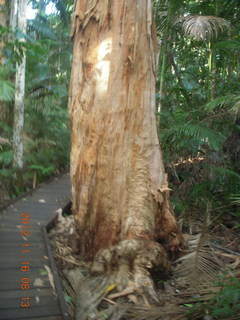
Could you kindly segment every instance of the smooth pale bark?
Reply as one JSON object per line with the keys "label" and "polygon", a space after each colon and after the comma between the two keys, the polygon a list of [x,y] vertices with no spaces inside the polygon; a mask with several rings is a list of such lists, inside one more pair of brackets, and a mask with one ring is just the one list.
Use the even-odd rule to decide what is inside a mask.
{"label": "smooth pale bark", "polygon": [[[7,11],[6,0],[0,0],[0,24],[2,27],[6,27],[7,15]],[[2,53],[3,47],[3,42],[0,42],[0,65],[4,64],[3,63],[3,57]]]}
{"label": "smooth pale bark", "polygon": [[[21,63],[16,66],[15,92],[14,116],[13,139],[13,164],[15,168],[21,169],[23,166],[23,136],[24,114],[24,103],[25,81],[26,57],[24,53]],[[26,33],[27,23],[27,0],[19,0],[18,15],[18,27],[24,35]],[[21,40],[24,41],[24,39]]]}
{"label": "smooth pale bark", "polygon": [[94,259],[92,271],[101,273],[107,270],[119,269],[123,288],[130,280],[130,268],[134,278],[133,280],[138,287],[148,277],[147,268],[170,268],[166,252],[158,242],[164,242],[167,249],[174,251],[182,241],[175,219],[168,202],[168,188],[156,128],[155,79],[156,35],[152,12],[152,1],[133,0],[113,1],[92,1],[75,1],[75,10],[73,14],[72,33],[74,44],[69,106],[72,132],[71,168],[73,210],[76,217],[79,233],[79,245],[81,253],[87,258]]}
{"label": "smooth pale bark", "polygon": [[9,24],[11,27],[14,32],[16,30],[17,20],[17,14],[18,4],[18,0],[11,0],[10,5],[10,15]]}
{"label": "smooth pale bark", "polygon": [[[0,24],[2,27],[6,27],[7,14],[6,5],[6,0],[0,0]],[[1,121],[4,120],[5,112],[5,107],[3,101],[0,101],[0,119]],[[3,53],[4,44],[1,40],[0,42],[0,66],[4,64]]]}

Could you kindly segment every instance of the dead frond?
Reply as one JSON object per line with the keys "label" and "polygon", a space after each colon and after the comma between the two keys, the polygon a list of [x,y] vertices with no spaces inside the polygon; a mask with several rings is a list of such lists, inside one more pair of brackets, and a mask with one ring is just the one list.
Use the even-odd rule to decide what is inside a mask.
{"label": "dead frond", "polygon": [[200,291],[214,282],[217,278],[221,269],[222,264],[218,259],[216,254],[211,245],[211,238],[209,233],[208,228],[211,223],[210,216],[209,202],[207,205],[206,212],[202,227],[202,231],[200,235],[193,236],[192,239],[188,239],[189,249],[189,253],[179,259],[175,261],[174,275],[177,283],[181,286],[192,286]]}
{"label": "dead frond", "polygon": [[221,264],[217,257],[217,256],[212,247],[211,244],[209,235],[203,227],[203,230],[199,237],[195,237],[195,241],[190,241],[190,252],[184,256],[179,259],[175,261],[174,275],[178,284],[181,286],[193,286],[200,291],[216,280],[218,275],[221,270]]}
{"label": "dead frond", "polygon": [[146,307],[136,306],[128,310],[127,315],[127,319],[142,320],[148,319],[149,320],[180,320],[187,319],[186,313],[186,309],[182,307],[169,306],[153,307],[150,308]]}
{"label": "dead frond", "polygon": [[[76,270],[71,270],[66,276],[69,284],[66,288],[67,294],[73,298],[73,303],[75,311],[75,320],[98,319],[110,319],[110,317],[117,308],[115,305],[108,308],[101,312],[97,310],[98,305],[102,302],[104,298],[109,292],[109,287],[108,282],[109,282],[107,278],[102,276],[94,277],[89,275],[84,272],[79,268],[75,269]],[[101,314],[104,313],[104,315]]]}
{"label": "dead frond", "polygon": [[229,30],[230,28],[230,23],[226,20],[222,18],[214,16],[189,15],[189,16],[182,17],[177,19],[175,23],[176,24],[182,22],[182,27],[185,35],[199,41],[210,40],[216,38],[221,34],[223,34]]}

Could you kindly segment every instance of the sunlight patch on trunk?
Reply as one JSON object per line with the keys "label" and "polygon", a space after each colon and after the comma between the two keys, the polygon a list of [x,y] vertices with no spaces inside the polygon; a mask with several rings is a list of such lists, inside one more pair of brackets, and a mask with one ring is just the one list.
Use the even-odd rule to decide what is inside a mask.
{"label": "sunlight patch on trunk", "polygon": [[101,42],[101,43],[98,50],[98,61],[95,67],[96,73],[96,89],[98,93],[103,94],[107,91],[110,71],[110,60],[112,48],[112,38],[108,38]]}

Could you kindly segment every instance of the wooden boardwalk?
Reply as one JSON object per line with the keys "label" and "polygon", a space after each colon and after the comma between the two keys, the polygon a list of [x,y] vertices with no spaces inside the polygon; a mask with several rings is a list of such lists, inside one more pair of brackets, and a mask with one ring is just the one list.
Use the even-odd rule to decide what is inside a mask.
{"label": "wooden boardwalk", "polygon": [[70,195],[70,178],[68,173],[48,183],[42,185],[31,194],[17,201],[3,211],[0,215],[0,320],[56,320],[69,319],[65,313],[64,306],[59,298],[59,283],[52,281],[52,275],[56,275],[56,271],[53,266],[44,235],[44,226],[56,215],[55,210],[63,207],[69,201]]}

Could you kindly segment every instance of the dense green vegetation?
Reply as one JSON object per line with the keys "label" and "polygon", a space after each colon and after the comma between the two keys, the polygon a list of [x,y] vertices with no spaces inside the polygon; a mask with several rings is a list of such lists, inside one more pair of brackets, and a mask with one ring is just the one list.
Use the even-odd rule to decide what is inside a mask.
{"label": "dense green vegetation", "polygon": [[238,57],[240,46],[240,9],[238,1],[162,1],[155,1],[156,22],[159,38],[161,43],[159,60],[158,95],[158,111],[160,115],[160,127],[159,131],[166,165],[168,171],[173,192],[173,201],[176,212],[182,215],[185,226],[189,227],[188,217],[195,214],[199,216],[208,209],[212,214],[213,218],[220,217],[227,220],[232,219],[235,228],[239,227],[240,156],[239,75],[239,61]]}
{"label": "dense green vegetation", "polygon": [[[160,0],[155,2],[156,23],[160,45],[159,66],[157,84],[157,96],[159,120],[158,127],[166,166],[172,191],[172,202],[183,231],[188,233],[200,231],[207,214],[209,218],[210,228],[220,235],[231,230],[231,235],[239,236],[240,220],[240,123],[239,67],[240,33],[240,8],[239,1],[212,0],[208,1],[168,1]],[[238,319],[240,310],[239,299],[239,280],[233,277],[229,283],[223,285],[223,290],[217,294],[209,301],[189,306],[189,319],[203,319],[204,315],[210,319]]]}
{"label": "dense green vegetation", "polygon": [[[0,145],[0,182],[1,201],[14,197],[52,175],[67,169],[69,164],[70,138],[68,126],[68,113],[67,109],[69,80],[71,64],[72,45],[70,39],[70,17],[73,1],[55,1],[55,9],[48,16],[46,11],[49,1],[31,1],[32,7],[35,11],[36,15],[34,19],[28,21],[28,31],[25,37],[26,42],[22,43],[18,40],[21,35],[20,31],[13,32],[10,27],[0,29],[1,39],[4,43],[3,54],[3,63],[0,67],[0,91],[1,105],[0,134],[1,138]],[[26,48],[26,80],[24,134],[24,167],[21,175],[12,165],[13,152],[12,148],[14,95],[14,76],[16,68],[16,62],[21,61],[22,53]]]}
{"label": "dense green vegetation", "polygon": [[[239,233],[240,223],[240,95],[239,87],[240,79],[239,69],[240,35],[240,0],[201,0],[154,0],[154,6],[160,51],[158,58],[157,83],[157,101],[158,129],[172,193],[172,202],[183,232],[200,232],[195,221],[202,222],[207,211],[211,217],[209,221]],[[0,26],[0,41],[3,45],[3,57],[0,71],[0,203],[7,201],[57,173],[67,170],[69,165],[70,137],[68,126],[68,91],[71,66],[72,45],[70,38],[70,19],[74,0],[33,0],[29,3],[36,11],[36,15],[32,20],[28,20],[28,30],[25,43],[18,42],[21,35],[20,30],[13,31],[11,26],[6,27]],[[13,152],[12,147],[14,95],[14,81],[17,62],[21,61],[25,49],[27,59],[26,79],[24,137],[24,167],[21,173],[13,167]],[[199,320],[207,311],[213,319],[225,319],[230,313],[233,318],[239,311],[239,281],[234,278],[221,293],[216,296],[207,304],[201,304],[189,313]],[[54,3],[54,9],[51,13],[47,13],[48,5]]]}

